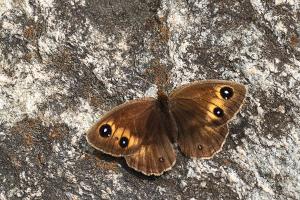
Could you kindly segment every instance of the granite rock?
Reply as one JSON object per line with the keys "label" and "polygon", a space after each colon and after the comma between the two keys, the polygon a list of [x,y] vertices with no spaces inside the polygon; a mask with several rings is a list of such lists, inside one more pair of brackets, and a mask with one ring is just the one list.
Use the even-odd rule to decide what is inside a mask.
{"label": "granite rock", "polygon": [[[300,2],[296,0],[233,0],[215,1],[211,0],[161,1],[139,0],[129,1],[113,0],[76,0],[72,1],[56,0],[0,0],[0,184],[0,199],[208,199],[300,199],[300,39]],[[86,130],[105,112],[125,101],[146,96],[155,96],[156,87],[153,81],[152,66],[159,63],[166,68],[170,81],[169,91],[179,85],[197,80],[212,79],[232,80],[245,84],[248,90],[245,106],[230,125],[230,134],[221,152],[210,160],[190,159],[177,152],[177,162],[172,170],[159,177],[146,177],[128,168],[123,158],[114,158],[98,152],[89,146],[85,139]]]}

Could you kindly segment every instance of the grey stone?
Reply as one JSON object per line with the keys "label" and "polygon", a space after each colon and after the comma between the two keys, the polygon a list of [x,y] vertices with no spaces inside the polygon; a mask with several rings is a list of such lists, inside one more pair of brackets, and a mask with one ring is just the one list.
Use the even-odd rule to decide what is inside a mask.
{"label": "grey stone", "polygon": [[[282,0],[214,1],[210,0],[162,1],[80,0],[72,1],[56,0],[50,1],[38,0],[0,1],[0,163],[0,199],[210,199],[300,199],[300,116],[300,2],[296,0]],[[123,158],[112,158],[89,147],[85,139],[85,131],[105,112],[124,101],[155,94],[156,88],[150,67],[159,63],[165,66],[169,77],[168,91],[184,83],[206,79],[221,79],[232,80],[245,84],[249,89],[244,107],[230,126],[230,134],[221,152],[210,160],[190,159],[177,152],[177,162],[173,169],[159,177],[146,177],[128,168]]]}

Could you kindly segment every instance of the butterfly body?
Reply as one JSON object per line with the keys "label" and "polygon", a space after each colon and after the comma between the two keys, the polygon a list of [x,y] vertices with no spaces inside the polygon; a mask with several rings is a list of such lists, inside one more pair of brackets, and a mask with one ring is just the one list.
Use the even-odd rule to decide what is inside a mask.
{"label": "butterfly body", "polygon": [[167,129],[167,133],[169,140],[173,143],[175,143],[177,139],[178,133],[177,126],[173,115],[171,111],[170,106],[169,96],[165,93],[164,92],[159,90],[157,93],[157,97],[156,101],[157,107],[159,110],[161,118],[161,122],[165,127],[166,131]]}
{"label": "butterfly body", "polygon": [[210,80],[206,81],[200,81],[185,85],[176,89],[168,95],[161,90],[158,91],[157,99],[153,98],[146,98],[138,100],[133,100],[116,107],[105,115],[88,131],[87,138],[88,143],[97,149],[114,156],[120,156],[125,158],[128,165],[136,170],[148,175],[160,175],[164,172],[172,168],[176,161],[176,155],[173,147],[173,143],[177,143],[181,151],[188,157],[204,158],[210,158],[222,148],[228,132],[227,123],[237,113],[241,106],[245,97],[246,90],[243,85],[233,82],[227,81]]}

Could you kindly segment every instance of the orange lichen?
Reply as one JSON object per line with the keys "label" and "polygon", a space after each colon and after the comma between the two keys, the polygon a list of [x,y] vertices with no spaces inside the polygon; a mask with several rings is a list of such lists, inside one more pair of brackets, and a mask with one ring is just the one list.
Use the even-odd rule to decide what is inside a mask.
{"label": "orange lichen", "polygon": [[24,133],[23,136],[24,143],[29,146],[32,146],[34,142],[33,139],[32,135],[30,134],[32,133],[26,132],[28,133]]}
{"label": "orange lichen", "polygon": [[168,42],[168,41],[170,38],[171,33],[170,32],[169,28],[165,22],[166,21],[165,17],[162,17],[159,19],[160,23],[158,25],[159,30],[160,34],[160,38],[161,42],[165,42],[164,43]]}
{"label": "orange lichen", "polygon": [[290,43],[292,47],[295,47],[299,44],[300,40],[299,42],[299,38],[296,34],[292,34],[292,36],[290,38]]}
{"label": "orange lichen", "polygon": [[55,127],[51,128],[51,129],[48,135],[50,139],[55,140],[60,139],[62,137],[61,130],[59,128]]}

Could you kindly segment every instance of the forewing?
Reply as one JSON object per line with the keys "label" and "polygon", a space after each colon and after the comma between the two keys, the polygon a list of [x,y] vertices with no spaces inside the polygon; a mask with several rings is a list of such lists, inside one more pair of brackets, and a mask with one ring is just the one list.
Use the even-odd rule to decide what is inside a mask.
{"label": "forewing", "polygon": [[87,140],[90,145],[99,150],[111,155],[116,156],[121,156],[128,155],[132,154],[140,148],[142,142],[147,133],[145,130],[146,123],[148,118],[155,108],[155,98],[146,98],[148,99],[133,100],[116,107],[105,115],[96,123],[90,129],[87,134]]}
{"label": "forewing", "polygon": [[234,82],[228,81],[209,80],[207,81],[200,81],[183,86],[175,90],[170,96],[171,112],[172,112],[176,122],[178,130],[178,144],[182,152],[189,157],[201,157],[208,158],[212,156],[221,149],[228,132],[227,125],[228,121],[232,119],[239,110],[244,100],[246,92],[246,88],[242,85]]}

